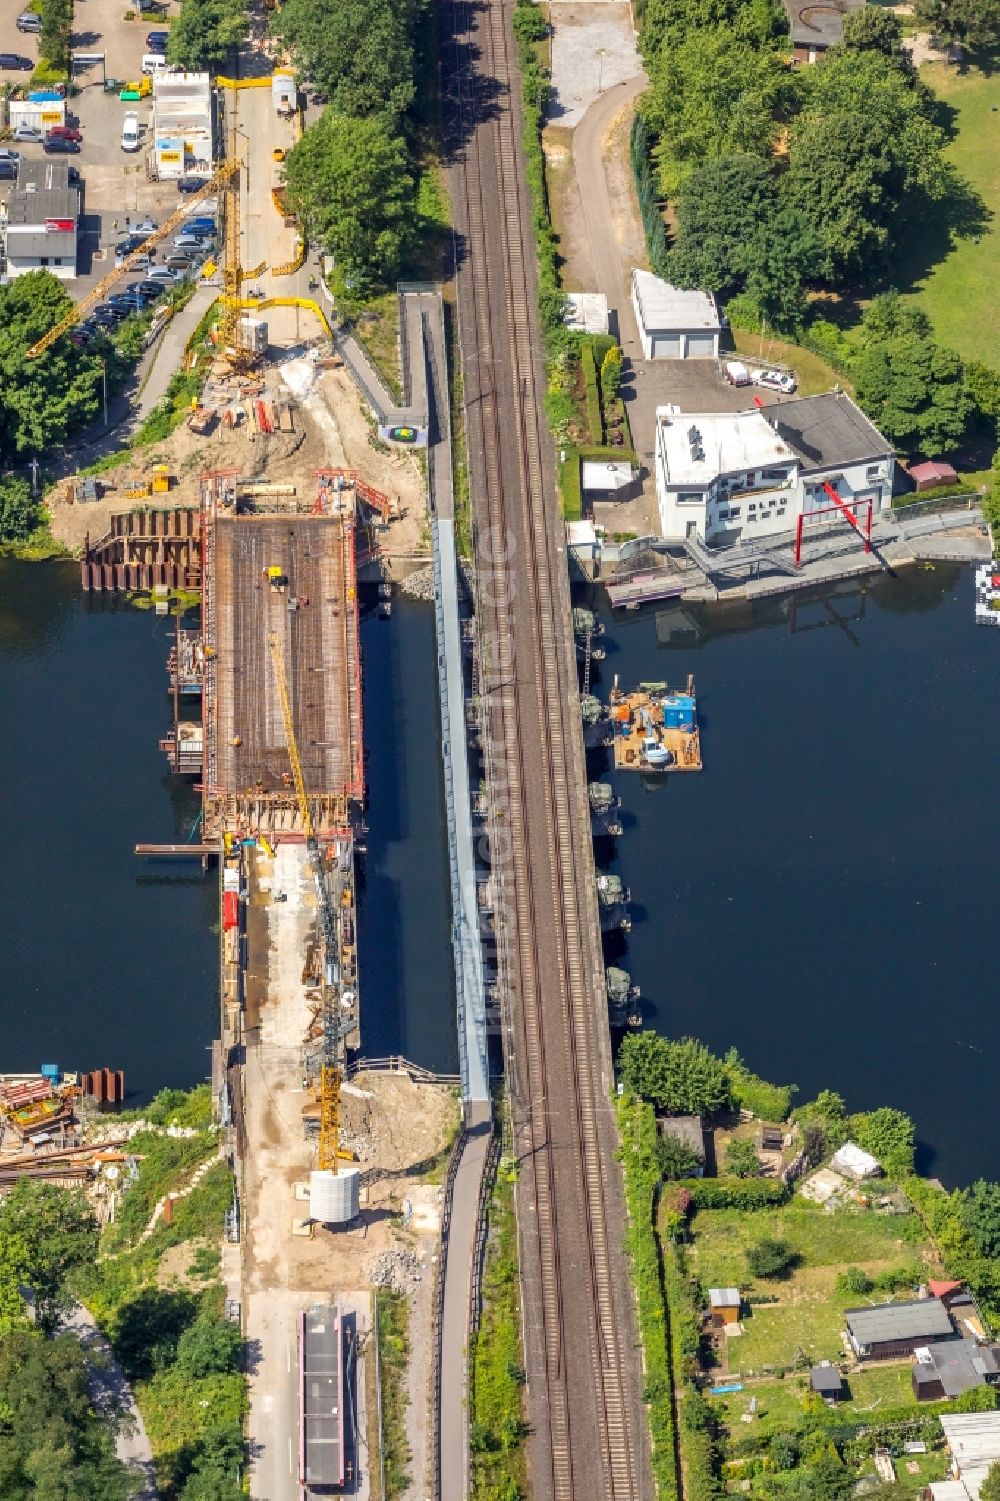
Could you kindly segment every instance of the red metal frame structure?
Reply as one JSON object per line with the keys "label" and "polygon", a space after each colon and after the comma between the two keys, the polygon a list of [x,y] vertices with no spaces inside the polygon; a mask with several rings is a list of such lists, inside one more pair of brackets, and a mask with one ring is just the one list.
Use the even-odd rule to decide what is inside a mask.
{"label": "red metal frame structure", "polygon": [[872,551],[871,537],[873,509],[873,503],[870,499],[861,503],[867,506],[867,520],[864,530],[857,516],[847,503],[828,482],[823,482],[822,487],[835,504],[799,514],[796,525],[795,566],[801,566],[801,556],[804,524],[807,513],[810,519],[836,511],[843,515],[863,542],[865,554]]}

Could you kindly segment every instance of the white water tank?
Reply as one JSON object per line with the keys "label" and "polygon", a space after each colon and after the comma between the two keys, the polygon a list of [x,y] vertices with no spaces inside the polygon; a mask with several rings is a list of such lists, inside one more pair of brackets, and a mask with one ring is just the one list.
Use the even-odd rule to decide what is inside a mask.
{"label": "white water tank", "polygon": [[321,1223],[333,1225],[345,1224],[358,1217],[360,1204],[360,1168],[352,1167],[342,1168],[336,1173],[329,1170],[313,1170],[310,1175],[310,1218]]}

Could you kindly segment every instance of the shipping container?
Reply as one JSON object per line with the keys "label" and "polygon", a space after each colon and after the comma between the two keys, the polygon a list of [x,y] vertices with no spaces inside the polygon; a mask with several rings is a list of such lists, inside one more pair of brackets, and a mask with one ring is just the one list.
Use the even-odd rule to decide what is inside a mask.
{"label": "shipping container", "polygon": [[231,891],[225,891],[223,898],[223,925],[225,930],[235,929],[238,925],[238,893]]}

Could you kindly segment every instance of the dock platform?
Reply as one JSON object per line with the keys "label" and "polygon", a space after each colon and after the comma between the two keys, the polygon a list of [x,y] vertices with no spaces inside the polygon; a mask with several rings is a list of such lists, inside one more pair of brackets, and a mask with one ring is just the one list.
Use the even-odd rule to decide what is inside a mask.
{"label": "dock platform", "polygon": [[611,694],[611,711],[614,728],[613,751],[615,770],[637,770],[643,772],[702,771],[702,757],[693,677],[689,677],[685,691],[671,691],[665,683],[642,683],[633,691],[620,690],[616,681]]}

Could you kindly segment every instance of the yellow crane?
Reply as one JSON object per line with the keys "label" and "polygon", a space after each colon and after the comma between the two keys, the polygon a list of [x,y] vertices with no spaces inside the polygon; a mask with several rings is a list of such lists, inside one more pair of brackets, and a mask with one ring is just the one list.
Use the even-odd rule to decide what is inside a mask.
{"label": "yellow crane", "polygon": [[243,165],[242,160],[233,158],[222,164],[196,193],[190,195],[159,229],[150,234],[141,245],[82,298],[39,340],[26,352],[26,358],[33,359],[45,352],[52,344],[102,302],[116,283],[134,269],[138,260],[180,228],[189,217],[194,207],[219,189],[225,187]]}
{"label": "yellow crane", "polygon": [[[282,648],[277,632],[270,632],[268,636],[293,780],[308,851],[313,869],[326,960],[333,958],[337,940],[337,927],[322,867],[322,858],[317,837],[295,733]],[[319,1169],[337,1172],[339,1160],[352,1160],[352,1154],[339,1149],[341,1071],[339,1054],[340,1036],[338,1019],[330,1005],[324,981],[323,1056],[320,1071],[320,1126],[318,1150]]]}

